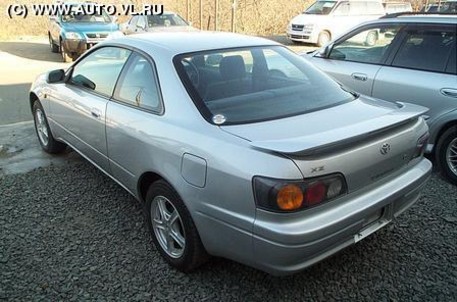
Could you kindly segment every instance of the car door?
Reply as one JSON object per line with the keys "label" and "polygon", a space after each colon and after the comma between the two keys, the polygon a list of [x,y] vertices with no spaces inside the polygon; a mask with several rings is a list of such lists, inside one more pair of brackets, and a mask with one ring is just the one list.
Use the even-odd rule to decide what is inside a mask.
{"label": "car door", "polygon": [[365,26],[345,36],[335,42],[328,53],[323,55],[318,52],[311,59],[319,68],[330,75],[338,81],[352,89],[360,93],[367,95],[371,95],[375,76],[387,58],[391,48],[400,31],[401,25],[383,24],[374,24],[376,25]]}
{"label": "car door", "polygon": [[105,126],[106,106],[113,92],[114,87],[122,68],[131,52],[123,48],[111,47],[102,47],[93,51],[72,67],[69,72],[67,81],[55,89],[52,94],[51,113],[53,121],[59,128],[62,138],[105,171],[109,171],[109,165],[107,157]]}
{"label": "car door", "polygon": [[389,60],[389,65],[382,66],[375,78],[375,83],[373,89],[373,96],[379,98],[388,100],[415,103],[429,108],[428,116],[430,117],[428,121],[431,126],[441,115],[457,108],[457,80],[455,62],[456,50],[456,27],[451,25],[410,25],[405,29],[406,35],[395,54]]}
{"label": "car door", "polygon": [[[136,189],[137,179],[142,171],[146,168],[145,163],[151,164],[167,156],[159,154],[160,150],[157,146],[167,144],[163,139],[164,133],[157,130],[164,129],[162,116],[163,110],[162,100],[155,66],[152,60],[134,52],[127,63],[120,77],[113,96],[107,107],[107,115],[106,130],[109,158],[112,175],[134,193]],[[155,163],[155,166],[160,166],[160,163]]]}

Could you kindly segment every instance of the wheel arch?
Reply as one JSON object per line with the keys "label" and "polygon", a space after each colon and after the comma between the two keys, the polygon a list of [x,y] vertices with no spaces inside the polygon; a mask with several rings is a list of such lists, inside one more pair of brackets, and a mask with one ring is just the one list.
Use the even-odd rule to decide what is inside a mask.
{"label": "wheel arch", "polygon": [[434,152],[436,151],[436,147],[438,144],[442,135],[449,129],[453,127],[457,127],[457,119],[453,119],[446,122],[442,125],[434,138],[433,145],[434,143]]}
{"label": "wheel arch", "polygon": [[165,181],[171,185],[166,179],[159,174],[151,171],[147,171],[149,172],[144,172],[140,177],[137,184],[137,193],[139,198],[141,202],[145,202],[147,193],[150,186],[154,183],[160,180],[164,180]]}
{"label": "wheel arch", "polygon": [[33,107],[35,102],[40,100],[39,99],[38,97],[34,92],[30,92],[29,97],[30,108],[33,113]]}

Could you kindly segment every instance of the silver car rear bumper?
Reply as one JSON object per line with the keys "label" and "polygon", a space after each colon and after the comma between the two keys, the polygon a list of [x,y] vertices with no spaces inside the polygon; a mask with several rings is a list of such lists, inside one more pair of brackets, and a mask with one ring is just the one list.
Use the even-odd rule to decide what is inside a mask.
{"label": "silver car rear bumper", "polygon": [[368,188],[349,194],[345,200],[337,201],[337,205],[330,203],[326,205],[300,213],[286,215],[282,214],[273,214],[258,209],[256,218],[253,237],[255,266],[274,275],[283,275],[293,273],[304,269],[350,245],[355,243],[384,226],[417,201],[420,195],[420,190],[431,175],[432,165],[427,159],[423,159],[406,172],[379,185],[374,188]]}

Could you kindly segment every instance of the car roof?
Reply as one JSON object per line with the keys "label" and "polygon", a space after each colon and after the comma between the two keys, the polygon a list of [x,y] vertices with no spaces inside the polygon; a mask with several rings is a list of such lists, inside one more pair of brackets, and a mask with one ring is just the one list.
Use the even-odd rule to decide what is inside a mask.
{"label": "car roof", "polygon": [[126,36],[115,40],[114,42],[127,45],[132,45],[146,52],[153,46],[165,50],[171,55],[201,51],[206,50],[255,46],[278,45],[282,45],[274,41],[258,37],[225,32],[200,31],[194,32],[183,32],[145,33]]}
{"label": "car roof", "polygon": [[426,14],[428,15],[418,13],[418,14],[411,13],[389,17],[389,15],[376,20],[371,22],[377,23],[375,22],[388,22],[395,23],[399,22],[406,23],[423,23],[446,24],[457,24],[457,15],[453,14],[454,15],[448,14]]}

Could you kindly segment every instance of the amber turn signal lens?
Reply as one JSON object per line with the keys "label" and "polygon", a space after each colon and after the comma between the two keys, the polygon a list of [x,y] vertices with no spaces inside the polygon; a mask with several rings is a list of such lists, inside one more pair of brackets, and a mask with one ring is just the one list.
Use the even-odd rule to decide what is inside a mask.
{"label": "amber turn signal lens", "polygon": [[304,196],[302,191],[298,186],[294,185],[285,185],[278,191],[277,196],[277,204],[280,209],[285,210],[295,210],[301,207],[303,203]]}

